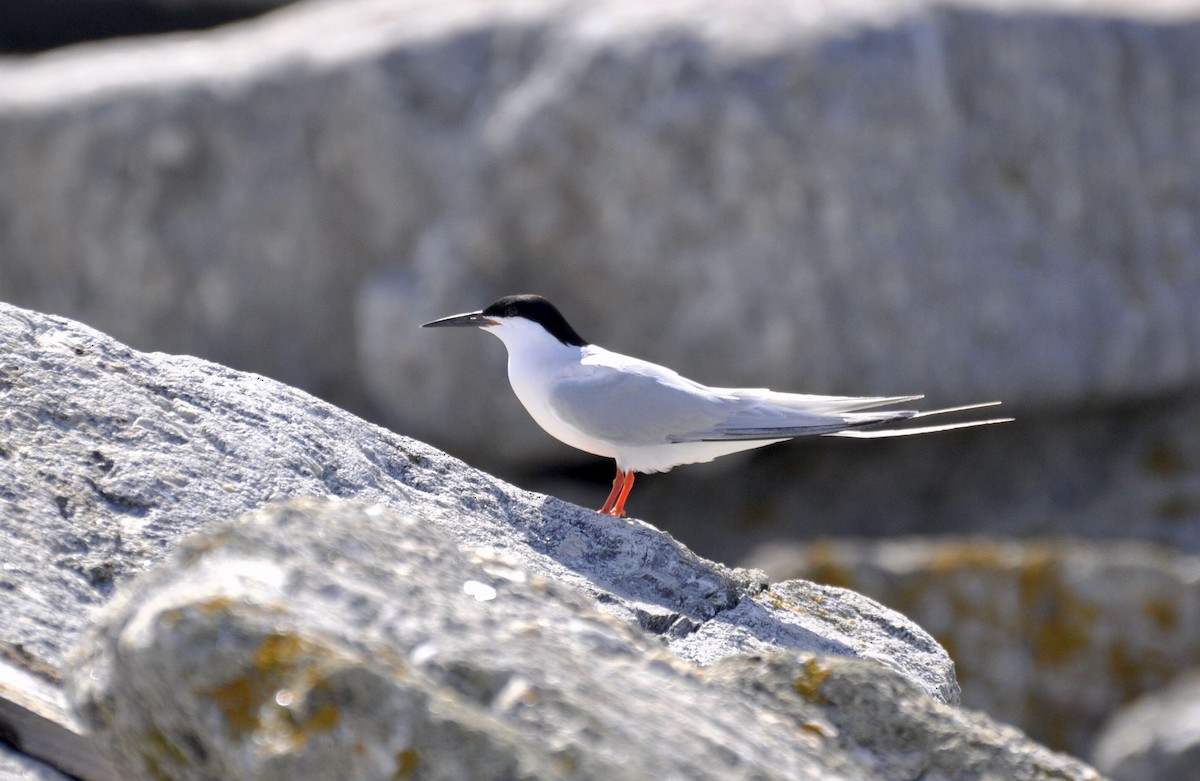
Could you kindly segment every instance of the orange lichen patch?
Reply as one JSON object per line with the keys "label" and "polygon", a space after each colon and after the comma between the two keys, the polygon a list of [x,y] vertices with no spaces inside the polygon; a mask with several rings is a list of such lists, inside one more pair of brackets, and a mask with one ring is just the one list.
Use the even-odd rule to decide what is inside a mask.
{"label": "orange lichen patch", "polygon": [[338,722],[340,714],[336,706],[330,703],[325,703],[314,710],[308,718],[297,725],[305,732],[323,732],[332,729]]}
{"label": "orange lichen patch", "polygon": [[239,739],[259,728],[259,709],[264,701],[264,694],[262,683],[243,677],[238,677],[221,685],[197,692],[213,702],[221,712],[232,735]]}
{"label": "orange lichen patch", "polygon": [[393,775],[393,779],[401,779],[409,777],[417,767],[418,761],[418,755],[416,751],[412,749],[405,749],[398,752],[396,756],[396,771]]}
{"label": "orange lichen patch", "polygon": [[214,597],[214,598],[192,605],[192,609],[206,615],[223,614],[228,612],[233,603],[231,599],[227,597]]}
{"label": "orange lichen patch", "polygon": [[1118,640],[1111,643],[1108,649],[1109,678],[1116,687],[1121,701],[1125,703],[1148,691],[1160,688],[1165,685],[1179,674],[1180,668],[1189,664],[1162,652],[1139,646],[1131,647],[1124,641]]}
{"label": "orange lichen patch", "polygon": [[[190,603],[184,606],[163,611],[159,620],[163,625],[169,628],[178,625],[182,620],[190,615],[199,614],[206,617],[227,615],[235,603],[230,597],[217,596],[203,601]],[[275,612],[279,612],[276,608]]]}
{"label": "orange lichen patch", "polygon": [[852,570],[845,565],[838,553],[837,547],[831,542],[824,540],[815,540],[806,546],[805,577],[810,580],[827,585],[854,589],[856,583]]}
{"label": "orange lichen patch", "polygon": [[1123,642],[1114,642],[1108,650],[1108,664],[1111,678],[1120,693],[1120,699],[1124,702],[1132,699],[1147,689],[1147,660],[1140,654],[1133,652]]}
{"label": "orange lichen patch", "polygon": [[1018,575],[1018,589],[1021,613],[1026,622],[1027,632],[1033,658],[1042,666],[1055,666],[1067,662],[1092,645],[1095,627],[1101,615],[1098,608],[1078,595],[1061,580],[1060,560],[1051,552],[1031,550]]}
{"label": "orange lichen patch", "polygon": [[328,655],[326,649],[310,647],[299,635],[273,634],[264,638],[252,656],[250,668],[240,675],[222,684],[196,691],[197,696],[209,700],[219,709],[232,736],[239,739],[264,729],[270,732],[276,743],[294,748],[303,744],[313,732],[323,732],[332,729],[340,719],[337,707],[331,703],[321,704],[303,718],[276,701],[276,693],[282,690],[305,694],[318,686],[323,677],[320,661]]}
{"label": "orange lichen patch", "polygon": [[836,732],[832,730],[829,726],[820,722],[811,721],[807,721],[800,724],[801,730],[818,736],[822,738],[832,738],[836,737]]}
{"label": "orange lichen patch", "polygon": [[253,661],[255,667],[264,672],[273,673],[281,672],[281,668],[289,668],[294,665],[304,649],[304,641],[296,635],[278,634],[266,636],[255,653]]}
{"label": "orange lichen patch", "polygon": [[1179,609],[1176,603],[1167,597],[1149,599],[1144,602],[1144,609],[1146,614],[1156,626],[1164,631],[1169,632],[1176,630],[1179,624]]}
{"label": "orange lichen patch", "polygon": [[803,663],[801,674],[793,679],[792,685],[794,690],[807,702],[818,705],[829,704],[828,698],[821,692],[821,688],[831,675],[832,671],[824,667],[816,657],[811,657]]}
{"label": "orange lichen patch", "polygon": [[799,610],[794,606],[769,589],[765,589],[757,594],[753,595],[752,599],[765,603],[772,608],[796,612]]}
{"label": "orange lichen patch", "polygon": [[926,563],[926,570],[931,573],[945,574],[966,571],[974,572],[999,570],[1007,566],[1010,558],[1005,546],[993,540],[978,539],[939,542],[931,546],[932,552]]}

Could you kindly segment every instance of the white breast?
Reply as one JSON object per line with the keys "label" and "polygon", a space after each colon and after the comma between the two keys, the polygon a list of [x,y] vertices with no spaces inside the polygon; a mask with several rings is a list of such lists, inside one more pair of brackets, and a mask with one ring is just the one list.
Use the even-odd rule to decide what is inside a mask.
{"label": "white breast", "polygon": [[552,409],[549,402],[549,394],[558,380],[580,370],[582,348],[563,344],[549,335],[539,325],[520,319],[503,321],[499,326],[485,329],[505,342],[508,354],[508,377],[514,393],[533,419],[548,433],[571,447],[604,457],[615,458],[616,454],[609,445],[564,422]]}

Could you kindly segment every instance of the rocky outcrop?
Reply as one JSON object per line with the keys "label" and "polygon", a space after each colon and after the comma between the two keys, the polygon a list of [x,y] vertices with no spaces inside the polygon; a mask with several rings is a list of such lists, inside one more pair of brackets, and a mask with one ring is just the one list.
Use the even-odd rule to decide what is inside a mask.
{"label": "rocky outcrop", "polygon": [[[1167,395],[1196,385],[1199,237],[1189,228],[1199,195],[1197,150],[1181,122],[1200,102],[1191,74],[1198,30],[1180,3],[1161,0],[1116,12],[1112,3],[1047,0],[1036,5],[908,0],[855,4],[675,2],[649,10],[635,0],[591,4],[530,0],[445,5],[389,0],[302,4],[218,33],[6,63],[0,93],[4,271],[0,281],[19,301],[67,311],[138,344],[199,353],[346,399],[364,378],[373,401],[396,419],[468,451],[486,448],[475,435],[480,421],[521,422],[518,410],[463,386],[456,361],[500,362],[482,343],[446,343],[434,358],[424,341],[394,338],[425,319],[529,287],[561,301],[586,335],[733,383],[836,390],[924,391],[951,400],[999,397],[1025,407]],[[553,453],[544,439],[506,446],[504,458]],[[462,425],[451,433],[431,424],[458,415]]]}
{"label": "rocky outcrop", "polygon": [[[455,3],[348,0],[296,6],[213,33],[92,47],[0,65],[0,288],[15,303],[78,317],[143,348],[192,353],[289,382],[514,478],[575,456],[536,428],[507,393],[498,393],[504,356],[496,345],[460,334],[406,338],[419,322],[528,289],[554,298],[589,339],[669,364],[710,383],[820,392],[929,393],[936,404],[1003,398],[1030,429],[955,440],[954,464],[986,437],[1005,449],[959,477],[973,506],[1013,507],[978,523],[1029,532],[1045,517],[1032,495],[1082,533],[1124,524],[1123,490],[1165,495],[1138,532],[1198,548],[1200,509],[1182,486],[1195,472],[1185,431],[1197,406],[1156,404],[1134,439],[1182,458],[1184,475],[1143,469],[1150,455],[1125,438],[1127,414],[1148,399],[1187,398],[1200,381],[1200,305],[1197,152],[1187,120],[1200,104],[1193,73],[1200,32],[1185,4],[1167,0],[1118,6],[1106,1],[745,3],[531,0]],[[774,471],[706,502],[670,475],[666,493],[639,493],[640,506],[677,531],[707,507],[744,524],[703,546],[712,555],[758,532],[791,537],[806,531],[814,507],[802,497],[854,495],[916,524],[947,528],[962,520],[942,497],[938,451],[901,449],[850,461],[871,479],[826,484],[808,477],[784,500],[762,508],[755,500],[784,476],[808,473],[813,454],[790,450]],[[879,513],[816,504],[832,526],[870,526]],[[1123,481],[1082,504],[1072,489],[1080,476],[1117,474]],[[519,433],[501,443],[479,433],[493,426]],[[479,382],[466,381],[461,366],[479,366]],[[995,501],[992,490],[1022,484]]]}
{"label": "rocky outcrop", "polygon": [[612,779],[904,779],[923,774],[950,779],[1098,778],[1081,763],[1033,746],[1017,731],[933,702],[919,687],[878,665],[803,654],[731,655],[707,671],[682,662],[636,624],[613,622],[571,589],[527,573],[520,562],[488,551],[465,554],[435,523],[376,507],[302,499],[202,533],[107,608],[70,679],[74,701],[123,776],[187,779],[238,778]]}
{"label": "rocky outcrop", "polygon": [[1115,713],[1098,736],[1092,755],[1098,767],[1102,768],[1114,781],[1157,781],[1161,779],[1181,779],[1194,776],[1200,764],[1200,673],[1192,671],[1160,690],[1147,694]]}
{"label": "rocky outcrop", "polygon": [[[3,529],[7,559],[0,583],[0,623],[8,632],[9,658],[52,676],[78,635],[118,585],[156,561],[188,533],[275,500],[308,495],[352,498],[419,515],[459,543],[514,557],[529,574],[571,586],[614,615],[657,634],[684,659],[708,663],[734,652],[766,652],[781,646],[825,652],[872,655],[913,677],[930,695],[952,703],[958,695],[950,659],[922,630],[889,610],[866,622],[857,613],[878,608],[851,593],[786,583],[773,590],[759,573],[730,569],[702,559],[653,527],[637,522],[605,521],[592,511],[510,487],[422,443],[390,433],[285,385],[189,357],[139,353],[77,323],[0,305],[0,387],[3,391],[3,483],[10,506]],[[830,601],[829,610],[810,609],[815,602]]]}
{"label": "rocky outcrop", "polygon": [[[749,558],[749,563],[768,569],[774,577],[804,577],[859,590],[914,618],[951,652],[962,687],[964,702],[1027,730],[1031,735],[1061,749],[1090,757],[1100,726],[1133,697],[1162,688],[1183,670],[1200,665],[1200,557],[1137,543],[1034,542],[914,538],[897,541],[832,541],[793,546],[775,545]],[[1115,771],[1119,763],[1108,749],[1104,768]]]}
{"label": "rocky outcrop", "polygon": [[[1064,778],[1095,778],[1092,770],[953,705],[959,695],[950,660],[922,629],[900,615],[847,590],[797,581],[770,583],[760,574],[707,562],[646,523],[615,519],[506,485],[424,444],[383,430],[285,385],[188,357],[139,353],[77,323],[0,304],[0,477],[4,518],[0,621],[4,669],[20,673],[0,680],[0,719],[17,744],[48,761],[70,755],[66,770],[88,781],[132,777],[236,777],[333,763],[369,778],[381,768],[442,768],[443,777],[480,777],[451,751],[465,739],[520,777],[551,777],[568,763],[584,778],[604,778],[617,748],[633,740],[647,778],[706,767],[784,768],[796,778],[860,777],[865,763],[900,774],[893,733],[904,733],[905,760],[958,768],[950,778],[977,778],[982,755],[1026,779],[1035,763],[1060,768]],[[780,698],[773,683],[755,695],[708,676],[753,676],[763,663],[792,677],[798,699],[758,716],[759,697]],[[65,709],[59,689],[72,646],[80,659],[69,679],[82,716],[112,750],[113,769],[98,758],[88,736]],[[882,735],[867,735],[871,710],[855,715],[864,699],[894,697],[909,703]],[[947,730],[963,735],[961,763],[932,749]],[[663,704],[663,714],[632,723],[637,694]],[[360,736],[380,752],[345,761],[346,736]],[[326,497],[259,512],[234,523],[246,510],[295,496]],[[686,749],[675,740],[693,727],[694,742]],[[379,731],[393,716],[405,730]],[[763,728],[733,729],[743,718]],[[880,689],[851,683],[866,676]],[[867,667],[839,666],[841,656]],[[661,745],[682,747],[665,757]]]}
{"label": "rocky outcrop", "polygon": [[62,774],[46,764],[32,759],[6,746],[0,745],[0,778],[4,781],[71,781],[70,777]]}

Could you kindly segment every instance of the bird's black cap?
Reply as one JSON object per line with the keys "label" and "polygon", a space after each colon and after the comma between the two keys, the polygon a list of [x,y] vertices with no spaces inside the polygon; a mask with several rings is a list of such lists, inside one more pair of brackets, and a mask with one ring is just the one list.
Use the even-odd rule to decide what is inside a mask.
{"label": "bird's black cap", "polygon": [[588,344],[570,325],[556,307],[543,297],[531,294],[522,294],[503,297],[482,310],[480,314],[485,317],[502,318],[521,317],[539,324],[549,333],[565,345],[582,347]]}

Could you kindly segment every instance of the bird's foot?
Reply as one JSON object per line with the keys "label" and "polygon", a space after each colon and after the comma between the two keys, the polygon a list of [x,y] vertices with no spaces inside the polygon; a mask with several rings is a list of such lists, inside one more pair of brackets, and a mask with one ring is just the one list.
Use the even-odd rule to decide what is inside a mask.
{"label": "bird's foot", "polygon": [[625,502],[634,483],[635,473],[631,470],[625,471],[618,469],[611,491],[605,503],[597,512],[615,517],[625,517],[626,513],[624,508]]}

